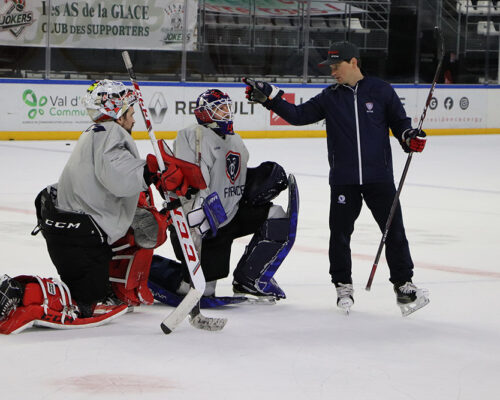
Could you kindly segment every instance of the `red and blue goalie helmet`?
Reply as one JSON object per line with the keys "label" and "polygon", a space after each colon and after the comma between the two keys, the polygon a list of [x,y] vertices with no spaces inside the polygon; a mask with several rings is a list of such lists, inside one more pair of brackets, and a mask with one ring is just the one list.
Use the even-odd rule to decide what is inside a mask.
{"label": "red and blue goalie helmet", "polygon": [[198,98],[196,103],[196,107],[194,111],[198,123],[214,130],[216,133],[224,135],[230,135],[234,134],[233,127],[232,101],[228,95],[217,89],[209,89],[202,93]]}

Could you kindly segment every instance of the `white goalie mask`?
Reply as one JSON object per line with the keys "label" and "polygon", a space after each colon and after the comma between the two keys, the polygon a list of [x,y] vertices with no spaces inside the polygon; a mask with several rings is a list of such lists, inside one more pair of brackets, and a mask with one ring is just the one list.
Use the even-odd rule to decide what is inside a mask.
{"label": "white goalie mask", "polygon": [[121,82],[108,80],[106,79],[94,82],[87,90],[87,94],[81,99],[84,106],[85,106],[90,117],[95,122],[101,122],[109,120],[116,120],[125,114],[129,107],[133,106],[138,100],[135,91],[128,88]]}

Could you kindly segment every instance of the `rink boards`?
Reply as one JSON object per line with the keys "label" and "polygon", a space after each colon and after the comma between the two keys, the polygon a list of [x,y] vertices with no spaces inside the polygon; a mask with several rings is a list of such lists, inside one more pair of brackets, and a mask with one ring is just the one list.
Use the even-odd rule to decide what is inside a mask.
{"label": "rink boards", "polygon": [[[89,125],[89,119],[80,101],[91,81],[0,79],[0,102],[2,113],[0,128],[0,140],[31,140],[76,139]],[[234,121],[235,129],[243,138],[325,137],[324,121],[304,126],[292,126],[272,112],[257,104],[247,102],[243,83],[206,83],[142,82],[141,85],[146,105],[149,111],[157,137],[171,139],[175,137],[178,130],[196,122],[193,112],[197,96],[208,88],[218,88],[229,94],[233,101]],[[481,134],[500,134],[500,85],[438,85],[431,100],[423,128],[431,135]],[[417,126],[429,92],[430,85],[399,85],[393,85],[412,121],[413,126]],[[319,93],[327,84],[278,84],[285,92],[284,98],[299,105]],[[134,138],[147,138],[146,129],[141,117],[137,114]],[[369,112],[372,104],[366,102],[359,112]]]}

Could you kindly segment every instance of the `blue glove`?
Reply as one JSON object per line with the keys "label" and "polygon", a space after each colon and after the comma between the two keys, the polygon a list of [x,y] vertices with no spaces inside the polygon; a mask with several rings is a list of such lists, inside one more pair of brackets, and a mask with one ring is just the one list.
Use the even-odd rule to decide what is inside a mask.
{"label": "blue glove", "polygon": [[202,206],[189,212],[187,215],[187,220],[188,224],[191,228],[195,228],[202,237],[205,238],[215,237],[219,227],[223,222],[227,220],[227,216],[221,202],[217,192],[213,192],[202,202]]}
{"label": "blue glove", "polygon": [[246,98],[252,101],[262,103],[262,104],[276,97],[280,97],[284,92],[278,88],[265,82],[260,81],[256,81],[251,78],[242,78],[242,80],[247,86],[246,91]]}

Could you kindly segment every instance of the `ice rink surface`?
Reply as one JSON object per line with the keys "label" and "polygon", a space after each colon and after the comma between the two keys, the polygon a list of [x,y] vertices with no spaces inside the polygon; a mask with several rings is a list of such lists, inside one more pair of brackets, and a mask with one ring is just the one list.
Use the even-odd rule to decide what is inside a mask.
{"label": "ice rink surface", "polygon": [[[0,384],[2,400],[137,399],[248,399],[451,400],[496,399],[500,392],[500,161],[500,135],[430,137],[425,152],[414,155],[401,198],[406,229],[415,265],[414,283],[430,290],[430,305],[403,319],[396,303],[383,256],[370,293],[364,288],[382,235],[365,205],[358,220],[352,242],[355,304],[349,317],[342,314],[335,305],[336,295],[328,273],[328,221],[329,195],[326,139],[303,139],[245,140],[251,154],[250,167],[270,159],[278,162],[297,177],[301,200],[296,244],[275,277],[289,297],[273,306],[238,306],[203,311],[208,316],[227,317],[229,321],[221,333],[196,330],[185,321],[171,335],[164,335],[158,325],[172,309],[160,304],[138,308],[103,327],[80,330],[29,329],[17,335],[0,337]],[[41,236],[29,236],[35,224],[34,197],[45,186],[56,181],[75,142],[16,142],[0,142],[0,273],[56,276]],[[400,177],[407,156],[392,138],[396,182]],[[236,241],[232,255],[233,269],[250,237]],[[230,295],[232,282],[229,277],[218,284],[217,295]],[[148,140],[137,142],[143,157],[152,150]],[[158,250],[163,256],[174,257],[169,244]],[[286,199],[281,195],[276,201],[286,206]]]}

